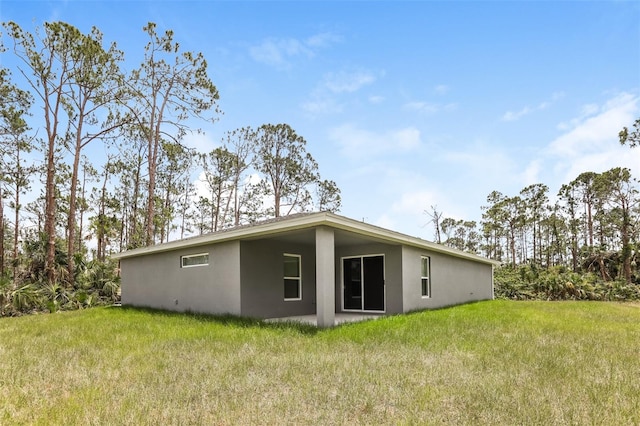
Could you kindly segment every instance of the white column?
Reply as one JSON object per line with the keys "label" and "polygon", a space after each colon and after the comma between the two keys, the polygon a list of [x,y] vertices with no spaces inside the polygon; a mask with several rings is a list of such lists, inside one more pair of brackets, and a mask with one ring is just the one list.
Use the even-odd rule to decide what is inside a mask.
{"label": "white column", "polygon": [[317,325],[320,327],[329,327],[334,326],[335,318],[335,257],[334,230],[327,227],[317,227],[315,233],[316,263],[316,307]]}

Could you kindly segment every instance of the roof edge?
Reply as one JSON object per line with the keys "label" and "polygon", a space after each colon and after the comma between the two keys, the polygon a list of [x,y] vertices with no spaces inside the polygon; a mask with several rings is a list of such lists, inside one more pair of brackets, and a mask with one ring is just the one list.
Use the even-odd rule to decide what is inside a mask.
{"label": "roof edge", "polygon": [[414,237],[354,219],[328,212],[318,212],[292,217],[287,217],[280,220],[263,222],[248,226],[239,227],[151,246],[126,251],[112,255],[112,259],[122,259],[147,255],[190,247],[196,247],[209,244],[242,239],[273,235],[285,231],[292,231],[320,226],[328,226],[333,228],[355,233],[363,236],[398,244],[403,244],[486,264],[499,265],[499,262],[480,256],[462,251],[416,237]]}

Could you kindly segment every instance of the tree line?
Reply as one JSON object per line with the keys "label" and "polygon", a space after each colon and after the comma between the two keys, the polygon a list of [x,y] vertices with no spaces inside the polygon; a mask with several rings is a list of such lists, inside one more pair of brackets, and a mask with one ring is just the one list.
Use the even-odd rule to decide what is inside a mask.
{"label": "tree line", "polygon": [[73,296],[89,302],[112,298],[117,281],[116,269],[107,256],[112,252],[140,247],[287,214],[311,210],[339,210],[341,193],[335,182],[321,178],[317,162],[306,149],[306,140],[287,124],[265,124],[257,128],[246,127],[226,132],[218,147],[209,152],[200,152],[185,145],[185,138],[206,123],[215,123],[220,115],[218,91],[210,76],[207,62],[202,53],[183,51],[170,29],[161,34],[153,22],[142,28],[148,39],[140,66],[127,72],[124,66],[125,55],[114,42],[106,43],[100,30],[94,27],[86,34],[66,22],[48,22],[31,34],[14,22],[4,22],[0,45],[0,55],[10,55],[17,66],[0,70],[0,301],[26,309],[40,301],[58,300],[59,305],[79,303]]}
{"label": "tree line", "polygon": [[[448,246],[487,257],[503,263],[503,269],[520,270],[524,281],[525,275],[534,272],[535,278],[529,277],[529,283],[539,284],[541,273],[552,271],[557,275],[565,272],[574,274],[572,279],[581,274],[592,274],[594,279],[601,283],[620,281],[625,284],[640,284],[640,244],[639,237],[640,205],[638,182],[627,168],[616,167],[601,173],[584,172],[568,183],[562,185],[553,202],[550,201],[549,188],[544,184],[535,184],[525,187],[516,196],[494,191],[489,194],[482,209],[482,218],[480,222],[445,217],[434,205],[426,212],[434,226],[436,241]],[[638,139],[629,139],[627,129],[620,133],[621,142],[634,147]],[[636,129],[640,128],[640,120],[635,123]]]}

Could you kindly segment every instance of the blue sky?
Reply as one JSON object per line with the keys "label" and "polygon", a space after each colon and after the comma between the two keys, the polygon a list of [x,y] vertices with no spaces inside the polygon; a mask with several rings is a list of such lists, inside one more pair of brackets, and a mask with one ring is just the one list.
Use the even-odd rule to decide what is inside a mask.
{"label": "blue sky", "polygon": [[220,105],[225,114],[213,125],[204,125],[205,135],[189,137],[188,143],[206,152],[216,146],[224,132],[243,126],[258,126],[264,123],[288,123],[308,141],[308,150],[318,160],[322,177],[335,180],[342,191],[344,215],[431,240],[433,232],[423,211],[436,204],[445,216],[479,221],[488,194],[495,190],[514,196],[528,184],[545,183],[553,198],[561,186],[586,171],[601,172],[615,166],[630,167],[635,178],[640,178],[640,151],[619,146],[616,133],[640,116],[640,2],[542,1],[441,2],[433,1],[390,2],[374,1],[225,2],[207,1],[24,1],[0,0],[0,20],[14,20],[29,32],[46,21],[63,20],[87,32],[93,24],[125,52],[127,69],[137,68],[147,39],[141,28],[149,21],[157,22],[159,30],[172,29],[184,50],[202,51],[210,66],[210,75],[220,91]]}

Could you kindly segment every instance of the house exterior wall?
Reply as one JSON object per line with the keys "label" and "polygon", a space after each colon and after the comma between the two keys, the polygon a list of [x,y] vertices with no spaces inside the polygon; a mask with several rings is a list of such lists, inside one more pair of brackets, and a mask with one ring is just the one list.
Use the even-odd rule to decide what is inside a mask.
{"label": "house exterior wall", "polygon": [[342,258],[357,256],[384,255],[385,287],[385,314],[403,313],[402,286],[402,247],[397,245],[392,245],[380,243],[372,243],[368,244],[336,247],[335,253],[336,255],[336,312],[343,312],[343,277]]}
{"label": "house exterior wall", "polygon": [[[315,245],[294,243],[272,239],[242,241],[240,245],[241,273],[241,315],[256,318],[268,318],[316,314],[315,261]],[[301,255],[302,289],[302,300],[284,300],[283,254]]]}
{"label": "house exterior wall", "polygon": [[[220,314],[240,314],[240,242],[235,241],[176,250],[131,258],[121,258],[122,294],[122,305],[149,307],[168,310]],[[181,268],[181,256],[209,252],[209,265]]]}
{"label": "house exterior wall", "polygon": [[[435,308],[474,301],[493,299],[493,273],[491,265],[405,246],[402,250],[403,263],[402,268],[403,284],[402,295],[404,312],[421,309]],[[429,298],[423,298],[421,292],[421,256],[429,256],[431,268],[431,294]]]}

